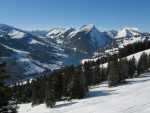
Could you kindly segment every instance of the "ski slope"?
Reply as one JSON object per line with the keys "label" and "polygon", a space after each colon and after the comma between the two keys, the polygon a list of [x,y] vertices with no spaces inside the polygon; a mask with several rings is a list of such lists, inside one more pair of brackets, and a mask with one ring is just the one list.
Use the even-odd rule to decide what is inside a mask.
{"label": "ski slope", "polygon": [[120,86],[112,88],[108,88],[107,83],[103,83],[94,87],[91,88],[89,92],[84,99],[80,100],[72,100],[72,102],[68,102],[64,101],[60,102],[57,102],[56,107],[52,109],[46,107],[45,104],[43,104],[36,106],[32,108],[31,105],[32,104],[23,104],[19,105],[18,113],[150,113],[150,73],[146,73],[137,78],[133,79],[129,79],[127,80],[127,84]]}

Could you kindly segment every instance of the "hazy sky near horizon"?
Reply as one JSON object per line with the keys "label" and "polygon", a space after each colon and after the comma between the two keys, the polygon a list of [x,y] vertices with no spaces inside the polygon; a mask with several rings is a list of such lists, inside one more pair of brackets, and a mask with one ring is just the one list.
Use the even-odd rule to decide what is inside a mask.
{"label": "hazy sky near horizon", "polygon": [[125,27],[137,27],[143,31],[150,31],[150,0],[0,0],[0,23],[2,23],[25,29],[31,30],[32,29],[49,29],[58,27],[60,28],[77,27],[84,24],[93,24],[98,28],[101,30],[119,29]]}

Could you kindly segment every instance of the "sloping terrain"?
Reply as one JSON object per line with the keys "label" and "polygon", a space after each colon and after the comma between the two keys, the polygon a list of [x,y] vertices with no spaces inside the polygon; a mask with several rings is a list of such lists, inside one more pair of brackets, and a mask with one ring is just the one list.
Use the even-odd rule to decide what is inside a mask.
{"label": "sloping terrain", "polygon": [[108,88],[107,84],[105,83],[103,83],[97,86],[91,88],[89,92],[84,99],[80,100],[72,100],[72,102],[68,102],[64,101],[60,102],[57,103],[55,108],[51,109],[50,108],[46,108],[45,104],[43,104],[33,107],[31,107],[31,104],[23,104],[19,105],[19,113],[35,113],[39,112],[46,113],[52,112],[50,113],[80,113],[78,112],[87,113],[150,113],[150,87],[149,89],[150,83],[150,73],[146,73],[137,78],[133,79],[129,79],[127,80],[127,84],[120,86],[112,88]]}
{"label": "sloping terrain", "polygon": [[60,68],[62,61],[66,56],[62,53],[63,49],[62,49],[57,45],[56,45],[51,42],[46,42],[41,39],[22,30],[6,25],[2,25],[4,24],[0,25],[0,51],[4,52],[3,53],[2,58],[1,56],[0,61],[4,61],[7,62],[7,68],[6,66],[7,71],[11,76],[11,81],[17,81],[21,79],[27,78],[36,75],[40,75],[40,74],[52,71],[52,70]]}

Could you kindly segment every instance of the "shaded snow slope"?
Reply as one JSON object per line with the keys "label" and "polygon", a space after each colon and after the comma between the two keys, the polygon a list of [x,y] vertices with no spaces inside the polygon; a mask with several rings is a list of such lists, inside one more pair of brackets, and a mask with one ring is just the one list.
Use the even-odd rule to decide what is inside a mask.
{"label": "shaded snow slope", "polygon": [[74,100],[71,102],[65,102],[67,101],[59,102],[57,103],[55,108],[52,109],[46,108],[45,104],[43,104],[36,106],[32,108],[31,105],[32,104],[23,104],[19,105],[19,113],[39,113],[37,112],[46,113],[81,113],[79,112],[86,113],[150,113],[150,87],[149,89],[150,83],[150,73],[147,73],[142,75],[138,78],[133,79],[129,79],[127,80],[127,84],[122,86],[112,88],[108,88],[107,84],[106,83],[93,87],[86,96],[85,99],[79,100]]}

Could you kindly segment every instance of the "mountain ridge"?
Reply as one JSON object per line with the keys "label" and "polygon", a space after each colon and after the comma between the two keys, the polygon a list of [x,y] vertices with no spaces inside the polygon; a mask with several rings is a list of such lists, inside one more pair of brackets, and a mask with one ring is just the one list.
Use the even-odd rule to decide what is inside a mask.
{"label": "mountain ridge", "polygon": [[[113,30],[113,31],[102,32],[97,29],[93,24],[85,25],[76,28],[72,28],[64,29],[59,30],[59,28],[47,31],[40,32],[44,34],[41,35],[37,30],[36,34],[35,34],[31,32],[19,29],[8,25],[0,24],[0,51],[4,51],[5,55],[1,59],[0,57],[0,61],[5,61],[9,64],[7,68],[9,73],[13,74],[14,78],[16,79],[21,78],[21,79],[29,77],[31,77],[34,75],[40,75],[44,73],[42,72],[48,72],[48,73],[55,69],[57,69],[67,65],[75,64],[79,64],[81,60],[85,59],[89,59],[93,57],[99,57],[100,56],[104,53],[116,51],[128,44],[136,42],[145,40],[148,34],[149,33],[142,33],[138,30],[139,36],[131,35],[124,37],[120,38],[116,38],[118,31]],[[50,34],[47,36],[48,32]],[[138,29],[134,29],[134,31],[136,30]],[[94,56],[94,54],[98,55]]]}

